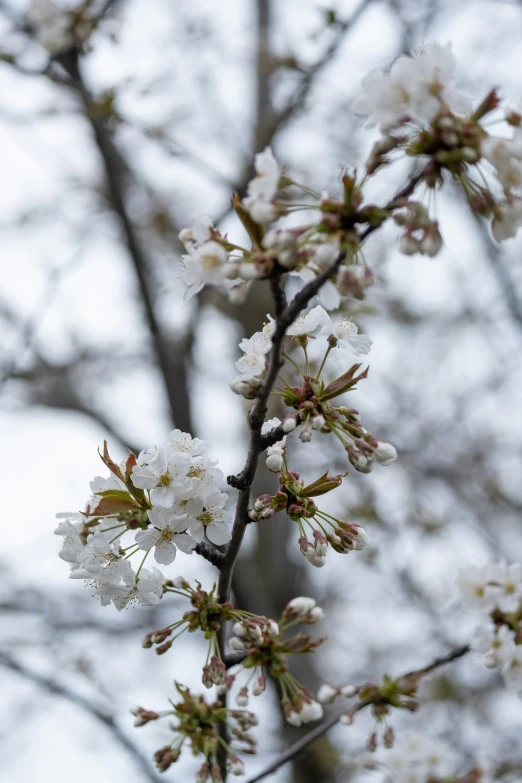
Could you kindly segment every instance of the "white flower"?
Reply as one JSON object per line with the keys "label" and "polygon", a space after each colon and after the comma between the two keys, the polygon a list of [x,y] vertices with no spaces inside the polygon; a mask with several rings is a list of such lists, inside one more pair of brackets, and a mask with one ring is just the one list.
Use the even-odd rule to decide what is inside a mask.
{"label": "white flower", "polygon": [[289,613],[304,617],[316,606],[316,600],[310,597],[300,596],[291,600],[287,605],[284,613]]}
{"label": "white flower", "polygon": [[341,687],[340,692],[343,697],[348,698],[352,698],[358,691],[358,690],[357,686],[351,685],[348,685]]}
{"label": "white flower", "polygon": [[348,349],[356,355],[364,354],[368,354],[371,348],[372,341],[368,336],[359,334],[357,326],[349,319],[343,316],[339,315],[336,320],[335,325],[329,318],[320,333],[326,336],[332,335],[337,339],[339,347]]}
{"label": "white flower", "polygon": [[506,190],[519,187],[522,181],[522,169],[520,165],[522,158],[522,146],[520,142],[509,139],[488,135],[481,143],[481,153],[495,168],[499,181]]}
{"label": "white flower", "polygon": [[193,456],[199,456],[208,446],[208,442],[198,438],[194,438],[188,433],[183,432],[179,429],[175,429],[169,433],[169,439],[167,445],[168,450],[185,452]]}
{"label": "white flower", "polygon": [[263,379],[256,375],[241,375],[235,377],[229,384],[230,389],[235,393],[242,396],[246,399],[254,399],[260,387],[263,385]]}
{"label": "white flower", "polygon": [[279,168],[271,150],[268,146],[262,153],[258,153],[255,157],[255,163],[256,177],[249,182],[246,196],[243,203],[253,219],[257,222],[262,224],[270,222],[278,216],[278,210],[272,203],[277,194],[280,175]]}
{"label": "white flower", "polygon": [[320,326],[326,327],[331,324],[331,320],[327,312],[322,306],[318,305],[304,314],[299,315],[292,325],[287,329],[287,335],[296,337],[311,334]]}
{"label": "white flower", "polygon": [[58,554],[61,559],[75,566],[79,565],[79,559],[84,547],[83,542],[80,536],[80,532],[84,526],[84,521],[72,523],[67,519],[58,525],[54,532],[55,535],[63,536],[64,538],[61,549]]}
{"label": "white flower", "polygon": [[410,111],[416,119],[422,122],[430,122],[439,112],[443,103],[456,113],[465,113],[471,110],[471,103],[469,97],[456,89],[453,84],[456,67],[456,61],[450,42],[444,46],[436,42],[429,42],[413,55],[410,66],[406,68],[405,75],[410,81]]}
{"label": "white flower", "polygon": [[118,583],[120,579],[132,574],[132,568],[128,560],[125,560],[123,554],[120,550],[120,543],[119,539],[111,543],[110,535],[96,530],[88,539],[80,555],[78,572],[71,572],[71,578],[82,578],[99,580],[103,582],[113,582]]}
{"label": "white flower", "polygon": [[243,775],[245,771],[244,765],[242,761],[236,757],[231,761],[229,770],[231,774],[236,776]]}
{"label": "white flower", "polygon": [[213,221],[207,214],[201,213],[196,218],[194,224],[191,228],[182,229],[178,235],[180,240],[185,246],[187,250],[198,247],[212,239]]}
{"label": "white flower", "polygon": [[230,648],[236,651],[243,651],[246,649],[245,644],[245,642],[241,639],[237,637],[233,637],[229,640],[229,644]]}
{"label": "white flower", "polygon": [[266,468],[272,472],[277,473],[281,471],[283,466],[284,460],[283,452],[275,447],[270,447],[267,451]]}
{"label": "white flower", "polygon": [[332,686],[327,684],[320,685],[317,695],[317,700],[322,704],[329,704],[333,702],[339,693],[338,689]]}
{"label": "white flower", "polygon": [[497,206],[498,211],[495,215],[492,222],[492,234],[497,243],[506,239],[513,238],[522,224],[522,199],[514,199],[510,202],[505,202]]}
{"label": "white flower", "polygon": [[496,594],[495,589],[488,585],[489,578],[487,568],[482,568],[474,566],[469,566],[461,570],[457,578],[457,583],[460,594],[462,606],[466,609],[478,609],[489,612],[495,607],[496,601]]}
{"label": "white flower", "polygon": [[95,494],[113,489],[127,492],[126,485],[111,472],[110,475],[105,478],[97,476],[90,482],[90,488],[92,493]]}
{"label": "white flower", "polygon": [[190,298],[199,292],[206,284],[217,285],[223,284],[226,278],[225,269],[228,259],[228,255],[226,251],[218,242],[211,240],[194,249],[190,249],[188,255],[184,255],[181,260],[182,270],[181,278],[187,289],[185,298]]}
{"label": "white flower", "polygon": [[191,486],[187,474],[191,467],[192,461],[190,455],[184,452],[174,452],[161,448],[156,451],[152,456],[148,453],[138,459],[138,464],[133,467],[131,478],[134,485],[139,488],[151,490],[150,497],[153,504],[169,508],[173,506],[177,495]]}
{"label": "white flower", "polygon": [[442,743],[436,742],[423,735],[419,735],[412,732],[406,732],[400,735],[393,749],[385,755],[385,764],[395,773],[398,783],[424,783],[431,779],[443,779],[453,772],[453,754],[450,748]]}
{"label": "white flower", "polygon": [[131,577],[124,578],[124,585],[105,585],[106,591],[106,595],[111,598],[118,611],[120,611],[131,603],[137,602],[146,606],[158,605],[163,592],[164,577],[158,569],[154,568],[150,571],[143,568],[137,578],[133,573]]}
{"label": "white flower", "polygon": [[154,547],[154,557],[157,563],[168,565],[174,561],[177,547],[183,552],[190,554],[196,545],[195,541],[184,532],[187,527],[187,514],[179,515],[173,514],[170,509],[157,507],[149,510],[148,515],[151,525],[148,529],[136,533],[135,540],[141,549],[148,551]]}
{"label": "white flower", "polygon": [[304,702],[299,714],[302,723],[305,723],[321,719],[324,713],[323,708],[316,700],[311,702]]}
{"label": "white flower", "polygon": [[[338,257],[340,249],[340,244],[338,238],[318,244],[314,245],[310,248],[310,262],[298,272],[298,275],[307,283],[315,279],[316,276],[330,267]],[[341,301],[340,293],[334,283],[330,279],[323,284],[318,295],[324,307],[328,310],[335,310],[339,308]]]}
{"label": "white flower", "polygon": [[365,93],[355,101],[354,108],[357,114],[369,115],[373,123],[379,122],[383,131],[396,127],[408,115],[422,123],[427,123],[434,119],[444,105],[448,106],[453,112],[464,113],[470,109],[469,99],[462,93],[456,90],[453,84],[456,62],[449,43],[445,47],[432,41],[410,56],[400,56],[393,64],[389,74],[378,72],[369,74],[362,82]]}
{"label": "white flower", "polygon": [[359,551],[365,549],[370,542],[370,538],[368,534],[364,528],[355,523],[350,526],[356,530],[353,531],[355,537],[352,546],[354,551]]}
{"label": "white flower", "polygon": [[501,670],[506,686],[510,689],[517,691],[522,691],[522,645],[516,645],[512,651],[509,660],[503,665]]}
{"label": "white flower", "polygon": [[394,446],[386,441],[382,440],[378,440],[378,446],[373,450],[372,456],[377,462],[383,466],[387,466],[397,459],[397,452]]}
{"label": "white flower", "polygon": [[27,17],[30,24],[35,28],[36,36],[44,48],[52,54],[65,50],[71,47],[73,43],[73,38],[71,32],[71,18],[67,13],[56,7],[53,3],[48,0],[32,0],[31,4],[27,12]]}
{"label": "white flower", "polygon": [[260,375],[265,369],[266,362],[265,357],[272,347],[272,339],[275,329],[275,321],[268,315],[268,320],[264,325],[262,330],[255,333],[249,338],[242,339],[238,347],[243,351],[243,355],[236,363],[236,369],[249,377]]}
{"label": "white flower", "polygon": [[232,518],[224,509],[228,499],[226,494],[215,490],[204,496],[188,500],[185,507],[189,517],[189,532],[196,542],[201,542],[206,534],[207,538],[216,545],[221,545],[228,542],[231,537],[231,526]]}
{"label": "white flower", "polygon": [[515,633],[504,624],[498,629],[491,621],[487,624],[483,624],[478,627],[471,642],[471,647],[474,651],[485,655],[485,664],[490,668],[501,666],[507,663],[511,660],[512,654],[515,648]]}
{"label": "white flower", "polygon": [[522,599],[522,565],[517,563],[509,565],[502,563],[490,564],[488,568],[488,577],[495,590],[495,603],[499,610],[504,613],[513,613],[518,610]]}

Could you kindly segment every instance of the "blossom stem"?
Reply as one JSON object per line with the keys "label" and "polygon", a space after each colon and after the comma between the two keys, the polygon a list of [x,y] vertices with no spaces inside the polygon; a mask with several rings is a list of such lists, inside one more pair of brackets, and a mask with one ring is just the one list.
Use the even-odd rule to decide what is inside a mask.
{"label": "blossom stem", "polygon": [[317,379],[321,378],[320,377],[325,364],[328,356],[333,346],[329,345],[326,351],[321,364],[318,371],[317,375]]}
{"label": "blossom stem", "polygon": [[150,548],[149,550],[147,550],[140,564],[136,573],[136,580],[137,580],[141,570],[151,550]]}

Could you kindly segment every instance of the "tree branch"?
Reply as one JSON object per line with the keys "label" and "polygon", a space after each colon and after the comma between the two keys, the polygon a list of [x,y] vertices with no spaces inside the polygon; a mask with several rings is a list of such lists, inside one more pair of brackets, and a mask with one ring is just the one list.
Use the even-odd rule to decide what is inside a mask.
{"label": "tree branch", "polygon": [[30,681],[52,694],[60,696],[89,714],[103,724],[112,734],[114,738],[119,744],[133,759],[136,765],[140,768],[141,772],[150,783],[162,783],[162,779],[154,772],[148,761],[128,738],[118,725],[113,715],[99,708],[87,699],[61,684],[27,668],[6,653],[0,651],[0,664]]}
{"label": "tree branch", "polygon": [[[324,721],[281,754],[259,773],[245,783],[257,783],[270,775],[304,751],[310,744],[323,735],[331,728],[338,723],[342,715],[346,714],[347,709],[333,715]],[[413,678],[420,678],[443,665],[454,661],[466,655],[470,650],[470,646],[466,645],[457,648],[446,655],[438,658],[421,669],[409,672],[401,676],[400,681]],[[350,712],[355,713],[370,705],[373,701],[361,701]]]}

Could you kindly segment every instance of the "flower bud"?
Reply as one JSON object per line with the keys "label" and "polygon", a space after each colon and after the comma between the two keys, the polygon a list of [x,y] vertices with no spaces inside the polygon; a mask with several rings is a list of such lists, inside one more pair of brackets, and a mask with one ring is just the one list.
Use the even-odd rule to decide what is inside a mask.
{"label": "flower bud", "polygon": [[382,440],[377,441],[377,446],[374,450],[372,456],[380,465],[385,466],[389,465],[397,459],[397,452],[394,446],[386,441]]}
{"label": "flower bud", "polygon": [[340,690],[341,695],[346,698],[352,698],[358,691],[358,690],[357,686],[351,685],[345,685],[347,686],[343,686]]}
{"label": "flower bud", "polygon": [[283,466],[283,458],[282,454],[274,453],[268,456],[266,460],[266,465],[268,469],[272,472],[276,473],[280,472]]}
{"label": "flower bud", "polygon": [[240,638],[236,637],[232,637],[229,642],[229,644],[230,648],[236,651],[244,651],[245,649],[245,644]]}
{"label": "flower bud", "polygon": [[310,442],[312,438],[312,434],[309,430],[305,429],[303,429],[299,435],[300,440],[303,442]]}
{"label": "flower bud", "polygon": [[249,699],[248,696],[248,689],[245,687],[241,688],[236,697],[236,702],[239,707],[247,707]]}
{"label": "flower bud", "polygon": [[331,704],[335,699],[339,693],[338,689],[328,684],[324,684],[320,686],[317,696],[318,701],[322,704]]}
{"label": "flower bud", "polygon": [[309,623],[314,623],[324,619],[325,615],[324,610],[320,607],[314,607],[310,612],[308,616]]}
{"label": "flower bud", "polygon": [[228,291],[228,299],[230,303],[236,305],[240,305],[244,303],[250,289],[250,282],[245,282],[238,285],[231,287]]}
{"label": "flower bud", "polygon": [[403,254],[408,256],[416,254],[422,252],[421,241],[412,236],[412,234],[407,232],[408,233],[403,234],[400,240],[400,250]]}
{"label": "flower bud", "polygon": [[260,676],[254,683],[252,687],[252,692],[254,696],[259,696],[265,691],[266,687],[266,679],[264,676]]}
{"label": "flower bud", "polygon": [[160,715],[153,711],[146,710],[140,707],[137,707],[131,710],[131,712],[136,718],[134,722],[134,727],[139,727],[144,725],[153,720],[159,719]]}
{"label": "flower bud", "polygon": [[285,433],[289,433],[293,431],[297,426],[296,419],[294,415],[289,415],[285,417],[282,423],[282,428]]}
{"label": "flower bud", "polygon": [[230,766],[229,770],[231,774],[236,776],[243,775],[245,771],[244,764],[239,758],[235,757],[231,757],[230,762]]}
{"label": "flower bud", "polygon": [[313,416],[311,423],[312,429],[316,430],[316,431],[320,430],[324,427],[326,423],[325,419],[323,415],[318,415],[314,417]]}

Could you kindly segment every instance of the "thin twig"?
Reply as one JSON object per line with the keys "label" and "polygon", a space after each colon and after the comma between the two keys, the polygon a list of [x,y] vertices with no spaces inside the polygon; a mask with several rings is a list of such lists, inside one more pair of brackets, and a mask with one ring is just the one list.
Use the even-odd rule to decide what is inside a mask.
{"label": "thin twig", "polygon": [[63,685],[37,672],[32,671],[6,653],[0,651],[0,665],[15,672],[26,679],[31,681],[43,689],[55,695],[60,696],[89,714],[105,726],[112,734],[114,738],[120,745],[132,758],[141,771],[151,783],[162,783],[162,779],[154,772],[145,756],[141,752],[128,738],[118,725],[113,715],[101,709],[82,696]]}
{"label": "thin twig", "polygon": [[[331,728],[338,723],[340,719],[347,711],[346,709],[341,712],[334,714],[280,754],[266,767],[260,772],[245,782],[248,783],[257,783],[270,775],[308,748],[310,744],[323,735]],[[433,671],[441,666],[461,658],[469,652],[471,648],[467,645],[455,649],[446,655],[438,658],[423,668],[405,674],[400,677],[401,681],[415,677],[419,678]],[[372,701],[362,701],[349,711],[351,715],[374,703]]]}

